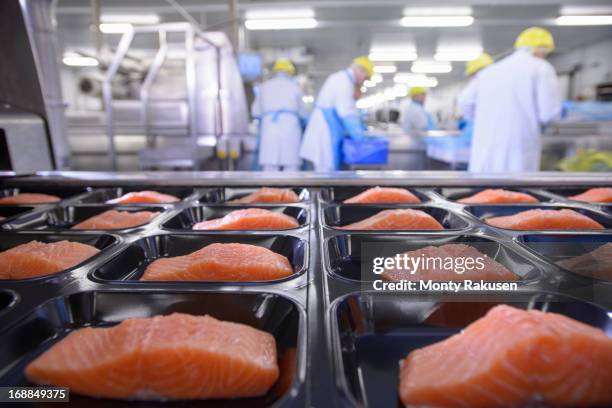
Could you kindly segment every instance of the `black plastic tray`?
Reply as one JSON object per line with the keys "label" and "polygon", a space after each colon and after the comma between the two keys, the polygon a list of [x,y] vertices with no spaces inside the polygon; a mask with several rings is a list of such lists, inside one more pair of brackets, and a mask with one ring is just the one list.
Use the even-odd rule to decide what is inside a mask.
{"label": "black plastic tray", "polygon": [[[481,187],[467,187],[463,188],[453,187],[446,187],[435,190],[442,196],[451,201],[455,202],[460,199],[471,196],[488,188],[500,188],[495,186],[487,187],[483,186]],[[554,201],[554,198],[544,194],[539,190],[532,188],[518,188],[510,187],[508,188],[503,188],[506,190],[525,193],[534,197],[543,203]],[[499,205],[510,205],[508,204],[496,204]]]}
{"label": "black plastic tray", "polygon": [[470,323],[484,315],[489,308],[498,303],[505,303],[524,309],[536,309],[563,314],[612,334],[612,319],[605,309],[569,298],[545,295],[518,295],[508,302],[508,299],[487,297],[479,300],[473,296],[464,300],[458,297],[448,298],[424,295],[411,297],[363,293],[346,296],[332,304],[329,314],[331,334],[335,356],[334,361],[337,387],[351,406],[398,407],[403,405],[399,402],[397,388],[399,373],[399,362],[411,351],[443,340],[457,333]]}
{"label": "black plastic tray", "polygon": [[[192,286],[198,283],[231,284],[249,286],[273,282],[278,282],[290,280],[302,275],[306,270],[308,262],[308,243],[304,240],[294,236],[282,235],[246,235],[242,234],[222,235],[161,234],[136,240],[126,247],[112,259],[92,272],[91,279],[102,282],[109,281],[138,281],[149,264],[155,260],[164,257],[172,257],[184,255],[194,252],[212,243],[240,243],[261,246],[269,249],[288,258],[294,270],[294,275],[287,278],[271,281],[231,282],[168,282],[168,284]],[[155,282],[139,282],[145,285],[150,285]]]}
{"label": "black plastic tray", "polygon": [[[75,205],[63,206],[59,205],[47,210],[28,214],[12,219],[1,226],[5,229],[16,230],[49,230],[53,231],[70,230],[72,226],[96,215],[109,210],[136,212],[142,211],[159,212],[158,218],[166,212],[168,208],[167,206],[149,206],[145,208],[141,206],[125,205],[118,206],[112,205],[99,205],[91,206]],[[138,226],[104,231],[122,231],[145,227],[148,223]],[[155,222],[154,218],[151,222]]]}
{"label": "black plastic tray", "polygon": [[[37,193],[53,195],[61,198],[61,201],[72,201],[73,199],[77,199],[82,195],[91,191],[91,187],[71,186],[50,186],[46,187],[41,187],[7,188],[0,191],[0,197],[12,196],[21,193]],[[40,204],[27,204],[30,205],[48,205],[48,203],[42,203]]]}
{"label": "black plastic tray", "polygon": [[[307,208],[295,205],[278,206],[280,205],[268,206],[259,205],[235,205],[231,206],[221,205],[200,205],[187,208],[182,211],[163,224],[163,228],[169,230],[181,230],[179,231],[191,230],[196,223],[207,220],[221,218],[229,213],[240,209],[253,208],[263,208],[267,210],[283,213],[296,219],[301,227],[306,226],[309,222],[309,213]],[[227,231],[238,231],[236,230],[224,230]],[[293,229],[281,230],[288,231]],[[204,231],[209,233],[212,231]]]}
{"label": "black plastic tray", "polygon": [[[237,407],[264,407],[272,404],[297,403],[301,401],[295,397],[304,385],[305,323],[304,310],[292,300],[281,295],[256,293],[228,293],[210,292],[204,293],[164,292],[124,292],[88,291],[52,299],[42,304],[0,335],[0,341],[3,346],[0,350],[0,386],[30,386],[24,375],[24,368],[35,358],[73,330],[87,326],[111,326],[129,318],[180,313],[199,315],[209,315],[219,319],[245,324],[271,333],[276,339],[280,365],[288,369],[280,375],[290,377],[284,380],[290,385],[289,389],[273,389],[264,397],[217,401],[181,402],[157,404],[150,402],[134,403],[83,397],[74,394],[70,396],[70,406],[102,406],[107,407],[140,405],[145,406],[158,406]],[[283,356],[288,356],[291,360],[283,364]]]}
{"label": "black plastic tray", "polygon": [[[238,203],[230,203],[229,201],[243,197],[258,190],[258,188],[243,188],[230,187],[226,188],[217,188],[208,190],[207,192],[203,194],[199,201],[202,203],[211,204],[235,205],[240,206],[245,205]],[[278,188],[290,188],[298,197],[301,202],[308,202],[311,198],[309,190],[305,188],[277,187]],[[273,206],[284,205],[281,203],[260,203],[259,205],[269,205]]]}

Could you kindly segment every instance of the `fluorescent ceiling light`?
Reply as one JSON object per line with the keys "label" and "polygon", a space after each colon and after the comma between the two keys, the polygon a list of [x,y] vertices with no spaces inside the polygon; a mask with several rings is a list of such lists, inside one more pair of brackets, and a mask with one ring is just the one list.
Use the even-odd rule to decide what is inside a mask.
{"label": "fluorescent ceiling light", "polygon": [[397,67],[394,65],[377,65],[375,66],[374,67],[374,72],[383,74],[384,73],[394,73],[397,71]]}
{"label": "fluorescent ceiling light", "polygon": [[407,95],[409,88],[407,85],[403,84],[400,83],[393,86],[393,91],[395,96],[398,97],[404,97]]}
{"label": "fluorescent ceiling light", "polygon": [[558,17],[555,21],[556,24],[562,26],[580,26],[603,25],[612,25],[612,15],[565,15]]}
{"label": "fluorescent ceiling light", "polygon": [[452,71],[452,65],[447,62],[425,61],[416,61],[412,64],[411,71],[414,73],[426,74],[429,73],[448,73]]}
{"label": "fluorescent ceiling light", "polygon": [[375,87],[377,83],[371,80],[368,80],[364,81],[363,85],[368,88],[373,87]]}
{"label": "fluorescent ceiling light", "polygon": [[73,53],[65,53],[62,59],[63,64],[68,66],[77,67],[91,67],[98,66],[98,60],[92,57],[83,56],[79,54]]}
{"label": "fluorescent ceiling light", "polygon": [[434,56],[434,60],[439,61],[470,61],[477,58],[482,52],[482,49],[478,49],[466,49],[462,50],[458,49],[454,50],[445,50],[437,51]]}
{"label": "fluorescent ceiling light", "polygon": [[404,16],[472,16],[472,9],[468,6],[463,7],[406,7],[403,11]]}
{"label": "fluorescent ceiling light", "polygon": [[255,9],[247,10],[245,14],[245,19],[276,19],[299,18],[314,18],[315,14],[313,9],[306,8],[302,9]]}
{"label": "fluorescent ceiling light", "polygon": [[250,30],[276,30],[299,29],[311,29],[317,27],[318,24],[316,19],[312,18],[275,18],[271,19],[247,19],[245,22],[245,27]]}
{"label": "fluorescent ceiling light", "polygon": [[417,53],[414,51],[405,51],[397,50],[393,51],[389,50],[372,50],[369,55],[369,59],[373,61],[385,61],[389,62],[398,61],[413,61],[417,59]]}
{"label": "fluorescent ceiling light", "polygon": [[100,19],[101,23],[118,23],[141,24],[156,24],[160,22],[160,17],[155,14],[136,14],[132,15],[122,14],[103,14]]}
{"label": "fluorescent ceiling light", "polygon": [[382,75],[379,74],[375,74],[369,79],[376,84],[379,83],[383,81],[383,79]]}
{"label": "fluorescent ceiling light", "polygon": [[304,95],[302,98],[303,103],[308,104],[313,103],[314,101],[314,96],[310,95]]}
{"label": "fluorescent ceiling light", "polygon": [[402,72],[395,75],[393,79],[395,83],[400,84],[405,84],[411,87],[418,86],[429,87],[433,87],[437,86],[438,82],[435,77],[430,77],[423,75]]}
{"label": "fluorescent ceiling light", "polygon": [[360,90],[362,93],[366,93],[368,89],[367,87],[363,86],[360,88]]}
{"label": "fluorescent ceiling light", "polygon": [[405,27],[466,27],[473,24],[474,20],[473,16],[405,16],[400,20],[400,24]]}
{"label": "fluorescent ceiling light", "polygon": [[122,34],[127,32],[133,30],[132,24],[126,23],[102,23],[98,26],[101,32],[107,34]]}

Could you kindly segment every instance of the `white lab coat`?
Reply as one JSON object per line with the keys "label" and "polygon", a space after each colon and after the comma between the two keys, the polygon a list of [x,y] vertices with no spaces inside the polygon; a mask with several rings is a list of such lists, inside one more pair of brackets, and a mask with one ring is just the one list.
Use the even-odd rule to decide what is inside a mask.
{"label": "white lab coat", "polygon": [[426,131],[428,127],[428,119],[427,114],[422,104],[417,103],[408,98],[407,98],[401,106],[401,121],[403,130],[408,134],[420,133]]}
{"label": "white lab coat", "polygon": [[[297,82],[289,76],[281,73],[266,81],[262,84],[252,106],[252,113],[255,117],[260,116],[260,141],[258,161],[260,165],[287,166],[295,166],[300,165],[299,151],[302,131],[299,117],[305,118],[307,114],[303,101],[303,94]],[[287,113],[273,114],[280,110],[294,112],[295,114]]]}
{"label": "white lab coat", "polygon": [[556,74],[552,65],[543,59],[534,57],[526,50],[519,49],[509,56],[488,67],[478,75],[460,96],[458,102],[459,108],[469,116],[473,111],[474,125],[469,170],[473,172],[526,172],[539,170],[541,151],[540,128],[559,115],[561,108],[561,102]]}
{"label": "white lab coat", "polygon": [[304,135],[300,152],[301,157],[312,162],[315,171],[334,171],[334,158],[332,149],[331,136],[328,126],[322,111],[317,108],[335,108],[338,115],[342,117],[359,114],[354,97],[354,93],[355,87],[352,74],[345,70],[341,70],[329,76],[323,85],[318,95],[316,102],[316,107],[312,112],[306,129]]}

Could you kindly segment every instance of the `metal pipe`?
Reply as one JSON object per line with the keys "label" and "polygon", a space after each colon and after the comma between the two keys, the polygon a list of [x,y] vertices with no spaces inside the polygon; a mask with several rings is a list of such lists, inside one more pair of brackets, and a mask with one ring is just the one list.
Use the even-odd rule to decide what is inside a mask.
{"label": "metal pipe", "polygon": [[237,0],[229,0],[229,12],[231,23],[231,39],[235,54],[240,49],[239,45],[238,16],[238,4]]}
{"label": "metal pipe", "polygon": [[185,67],[187,92],[188,96],[189,116],[189,134],[191,138],[193,167],[195,170],[199,170],[198,139],[198,135],[197,122],[195,113],[196,107],[196,77],[195,54],[195,46],[194,44],[195,36],[192,26],[189,29],[185,31],[185,40],[186,56]]}
{"label": "metal pipe", "polygon": [[183,18],[192,24],[197,27],[201,27],[199,23],[195,18],[191,16],[189,12],[175,0],[166,0],[167,3],[173,7],[175,11],[179,13]]}
{"label": "metal pipe", "polygon": [[112,82],[115,77],[124,58],[131,44],[134,37],[134,30],[130,29],[123,34],[117,48],[116,53],[107,72],[107,74],[103,83],[103,97],[106,116],[106,129],[109,146],[109,153],[112,170],[117,171],[117,159],[116,148],[114,142],[114,135],[113,110],[112,101],[113,103],[112,90]]}
{"label": "metal pipe", "polygon": [[141,112],[147,144],[148,147],[154,147],[156,143],[155,137],[151,134],[151,130],[149,114],[149,103],[150,89],[159,72],[159,71],[167,56],[167,48],[166,31],[159,31],[159,48],[155,56],[141,87],[140,93],[141,105]]}
{"label": "metal pipe", "polygon": [[101,17],[101,0],[91,0],[92,13],[93,21],[93,28],[95,36],[96,52],[96,57],[100,57],[103,44],[103,35],[100,29]]}

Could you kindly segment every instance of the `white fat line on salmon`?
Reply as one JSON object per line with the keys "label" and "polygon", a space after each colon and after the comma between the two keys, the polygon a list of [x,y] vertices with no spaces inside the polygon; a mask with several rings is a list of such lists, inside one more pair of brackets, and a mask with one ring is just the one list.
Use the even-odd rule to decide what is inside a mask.
{"label": "white fat line on salmon", "polygon": [[515,282],[487,282],[483,280],[478,281],[466,280],[459,282],[447,281],[449,282],[440,282],[429,280],[410,281],[406,280],[396,281],[390,281],[376,280],[372,282],[373,289],[377,291],[429,291],[452,292],[459,292],[460,290],[471,291],[514,291],[518,290],[518,284]]}
{"label": "white fat line on salmon", "polygon": [[420,270],[430,270],[434,269],[441,270],[451,270],[458,274],[462,274],[468,271],[478,270],[479,271],[483,270],[485,266],[484,262],[486,255],[479,257],[433,257],[422,254],[420,256],[414,257],[407,254],[397,254],[392,257],[374,257],[372,270],[374,274],[381,274],[388,270],[403,270],[409,272],[412,276]]}

